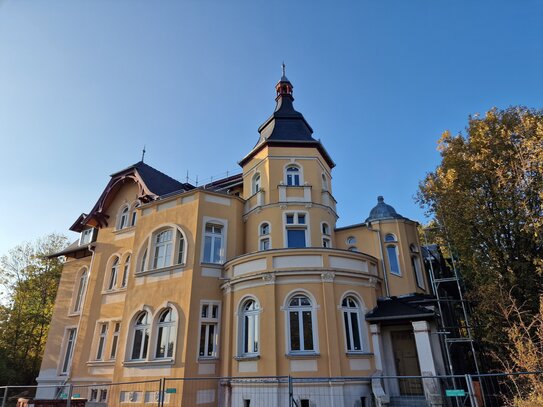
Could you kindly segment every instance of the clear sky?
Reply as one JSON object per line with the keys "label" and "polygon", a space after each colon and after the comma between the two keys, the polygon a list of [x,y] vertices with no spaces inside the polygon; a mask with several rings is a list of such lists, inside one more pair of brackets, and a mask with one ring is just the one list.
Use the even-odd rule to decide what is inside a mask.
{"label": "clear sky", "polygon": [[287,63],[287,75],[294,85],[295,107],[304,115],[337,164],[333,174],[333,191],[338,202],[339,226],[364,221],[380,194],[403,215],[424,222],[424,213],[413,200],[419,181],[440,162],[435,143],[446,128],[456,133],[465,129],[468,115],[519,104],[541,109],[543,102],[543,1],[539,0],[415,0],[299,1],[177,0],[29,1],[0,0],[0,186],[5,197],[0,201],[0,255],[19,243],[52,232],[65,232],[81,212],[89,212],[107,183],[110,174],[140,160],[143,144],[147,147],[146,163],[178,179],[219,177],[240,170],[236,163],[253,147],[258,137],[257,128],[274,109],[274,85],[279,78],[281,61]]}

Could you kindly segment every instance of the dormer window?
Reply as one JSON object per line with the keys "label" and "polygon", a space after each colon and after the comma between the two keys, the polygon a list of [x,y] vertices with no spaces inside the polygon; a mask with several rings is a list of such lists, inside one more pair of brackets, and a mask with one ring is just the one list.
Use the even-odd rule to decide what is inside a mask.
{"label": "dormer window", "polygon": [[289,186],[300,186],[301,184],[301,179],[300,168],[295,165],[291,165],[286,168],[286,184]]}
{"label": "dormer window", "polygon": [[85,245],[90,243],[94,241],[95,239],[95,233],[96,229],[94,228],[90,228],[82,231],[81,233],[79,245]]}

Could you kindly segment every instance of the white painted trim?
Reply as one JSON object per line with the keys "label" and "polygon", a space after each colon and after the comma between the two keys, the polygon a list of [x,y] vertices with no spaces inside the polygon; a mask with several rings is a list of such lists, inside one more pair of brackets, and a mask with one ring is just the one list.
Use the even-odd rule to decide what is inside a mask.
{"label": "white painted trim", "polygon": [[[204,362],[208,360],[213,361],[219,358],[220,352],[220,344],[221,318],[222,306],[221,301],[215,300],[211,300],[203,299],[199,301],[199,306],[198,310],[199,314],[198,330],[198,334],[196,346],[196,362],[199,363]],[[216,326],[214,342],[214,355],[210,356],[200,356],[201,330],[202,324],[206,323],[208,324],[212,323],[210,319],[216,320]],[[217,318],[206,318],[206,321],[203,321],[202,314],[202,309],[203,305],[210,305],[209,311],[211,311],[213,305],[218,305]]]}
{"label": "white painted trim", "polygon": [[[286,335],[285,336],[286,344],[285,348],[287,351],[288,355],[294,355],[317,354],[319,353],[319,340],[318,319],[316,313],[319,309],[315,296],[309,291],[305,289],[293,289],[285,297],[283,304],[280,308],[284,315],[285,331]],[[298,295],[302,295],[306,296],[310,299],[311,303],[312,331],[314,349],[310,351],[291,351],[290,324],[289,312],[290,310],[289,303],[292,298]],[[300,338],[300,342],[301,344],[304,338]]]}
{"label": "white painted trim", "polygon": [[[311,242],[311,234],[310,217],[308,211],[300,210],[286,210],[282,212],[283,230],[283,240],[284,242],[283,247],[288,249],[288,236],[287,229],[299,229],[297,230],[305,229],[305,247],[312,247]],[[295,223],[291,224],[287,224],[287,215],[291,215],[289,214],[293,214],[295,218]],[[305,223],[301,225],[298,221],[298,217],[300,213],[305,215]]]}
{"label": "white painted trim", "polygon": [[226,261],[227,253],[228,227],[228,220],[220,218],[206,216],[202,216],[202,226],[201,235],[202,237],[200,253],[200,262],[205,265],[207,262],[204,261],[205,247],[206,227],[207,223],[221,225],[223,228],[222,235],[222,239],[221,246],[222,244],[221,253],[221,258],[219,263],[208,263],[210,264],[222,264]]}

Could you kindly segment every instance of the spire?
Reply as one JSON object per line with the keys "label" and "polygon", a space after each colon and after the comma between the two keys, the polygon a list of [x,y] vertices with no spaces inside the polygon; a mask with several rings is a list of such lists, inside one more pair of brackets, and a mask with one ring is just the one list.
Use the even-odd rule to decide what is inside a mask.
{"label": "spire", "polygon": [[282,75],[279,81],[276,85],[276,95],[277,93],[276,102],[281,97],[286,96],[293,100],[295,99],[292,96],[293,91],[293,87],[291,83],[286,76],[286,66],[284,62],[282,64]]}

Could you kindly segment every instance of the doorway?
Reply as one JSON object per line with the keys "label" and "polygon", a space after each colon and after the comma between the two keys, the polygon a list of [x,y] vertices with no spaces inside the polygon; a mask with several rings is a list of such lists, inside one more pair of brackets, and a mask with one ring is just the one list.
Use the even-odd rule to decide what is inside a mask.
{"label": "doorway", "polygon": [[[396,371],[397,376],[421,376],[414,334],[412,330],[399,330],[397,331],[391,331],[391,339]],[[413,396],[424,395],[421,378],[407,378],[405,379],[399,379],[400,394]]]}

